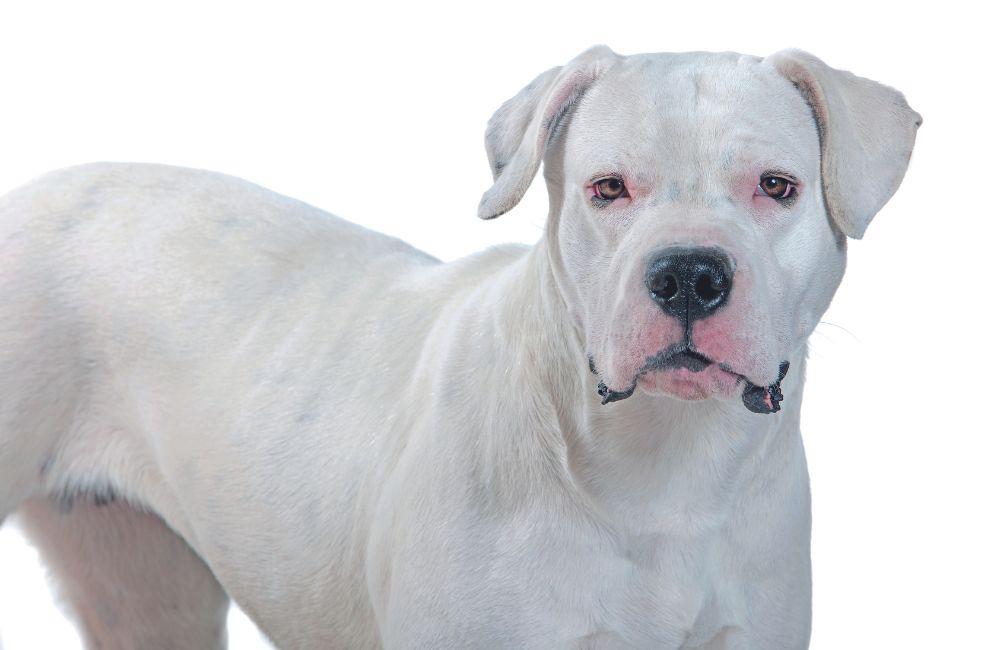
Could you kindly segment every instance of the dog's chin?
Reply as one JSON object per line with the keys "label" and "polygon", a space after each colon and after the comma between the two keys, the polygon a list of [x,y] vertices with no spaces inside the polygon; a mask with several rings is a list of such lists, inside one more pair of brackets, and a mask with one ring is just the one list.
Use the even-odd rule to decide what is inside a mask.
{"label": "dog's chin", "polygon": [[736,395],[739,382],[738,376],[723,370],[715,363],[699,371],[694,371],[687,368],[676,368],[657,370],[643,374],[638,378],[637,387],[644,393],[656,396],[665,395],[684,400],[692,401],[703,400],[713,397],[728,398]]}

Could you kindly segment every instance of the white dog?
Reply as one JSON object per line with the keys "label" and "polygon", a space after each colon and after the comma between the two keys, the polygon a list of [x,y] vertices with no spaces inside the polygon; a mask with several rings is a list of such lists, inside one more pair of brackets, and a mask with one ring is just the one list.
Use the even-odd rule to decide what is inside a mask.
{"label": "white dog", "polygon": [[517,204],[543,161],[551,208],[545,237],[533,248],[507,245],[445,265],[403,243],[242,181],[213,173],[147,165],[91,165],[53,173],[0,200],[0,518],[15,511],[47,559],[92,648],[223,648],[229,596],[282,648],[805,648],[810,634],[809,490],[799,426],[807,339],[830,302],[845,269],[846,237],[860,237],[903,178],[920,118],[891,88],[830,68],[809,54],[789,50],[764,59],[733,54],[618,55],[600,46],[537,78],[493,115],[485,139],[495,181],[478,208],[481,218],[494,218]]}

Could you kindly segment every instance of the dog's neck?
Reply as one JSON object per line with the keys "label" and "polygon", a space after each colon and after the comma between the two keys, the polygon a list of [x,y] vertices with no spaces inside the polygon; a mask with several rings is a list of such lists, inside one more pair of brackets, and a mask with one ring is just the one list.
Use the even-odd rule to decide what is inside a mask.
{"label": "dog's neck", "polygon": [[597,380],[589,370],[582,331],[573,321],[559,287],[549,248],[544,240],[532,250],[507,289],[520,295],[508,303],[528,307],[518,316],[524,324],[517,344],[526,347],[530,367],[527,373],[544,379],[530,388],[535,392],[524,407],[549,411],[532,414],[532,420],[558,426],[561,449],[547,451],[562,458],[562,466],[570,475],[570,485],[602,516],[635,532],[661,532],[672,529],[691,531],[722,524],[741,493],[752,484],[768,480],[788,454],[801,454],[799,416],[805,356],[802,351],[793,356],[781,412],[767,415],[749,412],[738,398],[691,401],[645,394],[640,390],[627,400],[603,405],[596,389]]}

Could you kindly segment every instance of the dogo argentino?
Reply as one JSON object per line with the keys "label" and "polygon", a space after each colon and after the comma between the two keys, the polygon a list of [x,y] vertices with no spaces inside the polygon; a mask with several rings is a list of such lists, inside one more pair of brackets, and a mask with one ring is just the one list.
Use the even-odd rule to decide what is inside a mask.
{"label": "dogo argentino", "polygon": [[500,108],[489,122],[485,142],[495,183],[483,196],[478,216],[489,220],[515,207],[543,162],[551,209],[544,236],[535,247],[502,246],[445,265],[403,243],[248,183],[214,173],[148,165],[98,164],[54,172],[3,198],[0,209],[0,517],[15,512],[44,555],[92,648],[223,648],[228,599],[233,598],[280,648],[685,648],[805,648],[810,634],[810,505],[799,419],[807,340],[843,278],[847,237],[859,238],[902,180],[921,118],[898,92],[792,50],[759,57],[708,53],[620,56],[599,46],[541,75]]}

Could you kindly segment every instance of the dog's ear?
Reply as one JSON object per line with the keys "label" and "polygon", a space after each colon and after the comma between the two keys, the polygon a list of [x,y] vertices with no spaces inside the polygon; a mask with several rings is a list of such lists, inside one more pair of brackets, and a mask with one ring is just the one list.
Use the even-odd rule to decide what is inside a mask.
{"label": "dog's ear", "polygon": [[587,50],[564,66],[551,69],[543,73],[497,110],[488,123],[485,138],[486,149],[495,184],[484,193],[478,209],[478,217],[485,219],[492,219],[512,209],[524,195],[536,174],[548,144],[564,119],[589,86],[601,76],[619,57],[606,46],[597,46]]}
{"label": "dog's ear", "polygon": [[844,71],[833,69],[812,55],[798,50],[785,50],[772,55],[764,60],[795,85],[812,109],[817,125],[821,149],[821,168],[824,194],[828,211],[836,224],[850,237],[861,238],[873,217],[896,191],[905,173],[921,116],[910,108],[902,94],[894,89]]}

